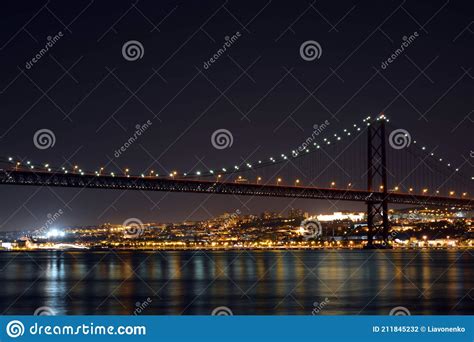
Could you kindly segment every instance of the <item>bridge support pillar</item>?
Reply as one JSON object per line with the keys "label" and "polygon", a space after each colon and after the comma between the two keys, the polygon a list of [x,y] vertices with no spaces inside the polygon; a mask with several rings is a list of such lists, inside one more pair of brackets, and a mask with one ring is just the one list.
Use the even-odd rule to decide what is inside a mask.
{"label": "bridge support pillar", "polygon": [[[372,194],[375,190],[384,194],[382,201],[370,200],[370,194],[367,203],[367,225],[368,231],[366,248],[370,249],[377,248],[390,248],[389,239],[388,240],[389,232],[388,207],[387,194],[388,190],[387,183],[386,145],[385,116],[382,114],[374,119],[366,119],[368,125],[367,130],[368,141],[367,160],[367,190]],[[374,243],[374,240],[379,240],[383,240],[381,244]]]}

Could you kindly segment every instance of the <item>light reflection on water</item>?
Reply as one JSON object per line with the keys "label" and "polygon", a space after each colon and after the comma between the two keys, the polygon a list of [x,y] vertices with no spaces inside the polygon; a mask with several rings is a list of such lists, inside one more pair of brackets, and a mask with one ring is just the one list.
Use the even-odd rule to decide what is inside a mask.
{"label": "light reflection on water", "polygon": [[414,314],[474,314],[474,276],[474,259],[469,251],[426,250],[422,251],[381,251],[320,250],[316,251],[295,251],[133,252],[126,251],[94,252],[58,252],[0,253],[0,279],[2,286],[0,301],[3,314],[32,314],[36,308],[43,306],[51,307],[57,314],[77,315],[82,314],[114,314],[127,315],[133,313],[138,304],[150,298],[151,302],[141,314],[210,314],[215,307],[227,306],[236,314],[288,314],[311,315],[314,303],[329,302],[319,311],[320,315],[357,314],[387,314],[395,306],[404,306]]}

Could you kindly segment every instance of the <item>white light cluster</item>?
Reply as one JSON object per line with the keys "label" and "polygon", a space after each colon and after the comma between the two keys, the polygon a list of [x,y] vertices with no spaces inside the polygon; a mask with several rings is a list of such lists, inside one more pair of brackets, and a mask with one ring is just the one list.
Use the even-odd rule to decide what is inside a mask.
{"label": "white light cluster", "polygon": [[46,233],[46,237],[49,238],[53,238],[64,237],[65,235],[66,234],[62,231],[57,230],[59,229],[51,229]]}

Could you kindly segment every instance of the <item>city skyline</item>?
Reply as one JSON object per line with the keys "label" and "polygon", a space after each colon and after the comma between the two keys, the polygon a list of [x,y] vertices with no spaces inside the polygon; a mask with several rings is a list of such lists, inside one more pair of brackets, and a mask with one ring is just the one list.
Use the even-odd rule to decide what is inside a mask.
{"label": "city skyline", "polygon": [[[38,251],[45,250],[149,250],[185,250],[292,249],[344,248],[355,249],[363,248],[368,241],[367,212],[335,212],[330,214],[306,212],[293,208],[284,214],[266,211],[257,215],[244,215],[238,210],[232,213],[225,213],[207,220],[174,222],[143,222],[138,218],[132,218],[118,224],[108,222],[95,226],[83,226],[61,227],[55,224],[62,213],[53,216],[42,226],[32,231],[8,232],[0,234],[0,250]],[[474,247],[473,211],[452,208],[448,209],[409,208],[400,210],[390,210],[389,217],[391,224],[388,242],[394,249],[419,248],[465,248]],[[382,232],[378,231],[373,239],[383,241]]]}

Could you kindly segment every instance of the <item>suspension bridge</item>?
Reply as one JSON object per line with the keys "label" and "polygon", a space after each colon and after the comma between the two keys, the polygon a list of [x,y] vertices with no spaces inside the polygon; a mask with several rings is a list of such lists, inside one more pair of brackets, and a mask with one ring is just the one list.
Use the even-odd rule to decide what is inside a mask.
{"label": "suspension bridge", "polygon": [[390,224],[388,214],[388,205],[430,206],[458,208],[464,210],[473,210],[474,204],[469,195],[472,189],[474,177],[464,174],[464,169],[470,166],[468,159],[456,166],[437,154],[435,150],[420,144],[406,130],[393,128],[384,114],[368,118],[338,133],[327,133],[319,128],[298,147],[286,153],[251,162],[247,161],[234,165],[203,171],[194,169],[187,172],[165,171],[164,175],[154,170],[147,170],[135,176],[127,169],[107,173],[104,166],[92,172],[71,164],[57,167],[47,164],[35,164],[20,158],[8,157],[1,160],[0,184],[106,189],[177,192],[315,199],[329,200],[333,203],[340,201],[364,202],[367,207],[368,247],[375,247],[374,238],[380,236],[384,246],[388,246]]}

